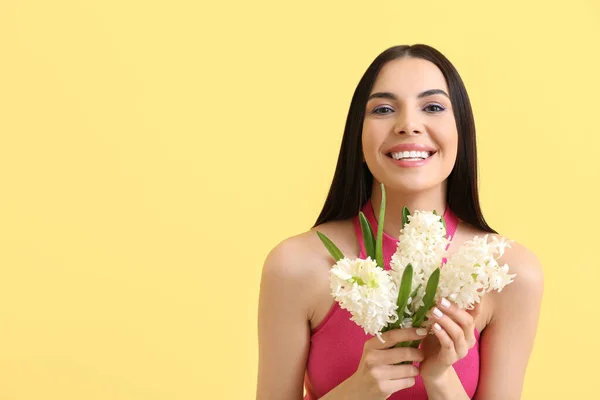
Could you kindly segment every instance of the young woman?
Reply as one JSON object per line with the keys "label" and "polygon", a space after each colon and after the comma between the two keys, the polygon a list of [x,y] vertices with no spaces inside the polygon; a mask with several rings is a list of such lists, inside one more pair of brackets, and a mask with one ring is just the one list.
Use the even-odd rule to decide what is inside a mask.
{"label": "young woman", "polygon": [[[503,400],[520,399],[526,368],[536,333],[543,290],[543,275],[537,256],[515,241],[498,262],[508,264],[517,278],[502,291],[488,293],[474,310],[464,311],[445,299],[428,315],[436,321],[432,334],[424,336],[420,329],[398,329],[384,333],[385,344],[363,332],[337,304],[330,293],[328,272],[334,262],[316,234],[317,230],[323,232],[350,258],[365,256],[357,214],[362,209],[376,231],[381,197],[380,183],[385,185],[387,203],[384,224],[384,258],[387,270],[400,233],[402,208],[442,211],[452,239],[448,250],[450,254],[475,235],[497,234],[485,221],[480,208],[477,185],[477,163],[474,119],[466,89],[457,71],[444,55],[429,45],[390,47],[374,60],[360,81],[352,99],[333,182],[321,213],[312,229],[284,240],[271,250],[264,263],[259,299],[259,358],[257,400],[301,399],[306,388],[305,399],[452,399]],[[391,348],[396,342],[423,339],[420,349]],[[413,361],[412,365],[394,365],[402,361]]]}

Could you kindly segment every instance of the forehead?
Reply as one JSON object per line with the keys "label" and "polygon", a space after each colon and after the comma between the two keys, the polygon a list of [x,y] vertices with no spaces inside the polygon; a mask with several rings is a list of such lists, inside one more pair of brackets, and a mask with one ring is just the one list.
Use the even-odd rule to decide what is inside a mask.
{"label": "forehead", "polygon": [[385,64],[380,71],[371,92],[378,92],[382,91],[391,92],[403,97],[412,97],[426,90],[433,89],[443,89],[448,93],[447,83],[440,69],[431,62],[423,59],[407,57],[393,60]]}

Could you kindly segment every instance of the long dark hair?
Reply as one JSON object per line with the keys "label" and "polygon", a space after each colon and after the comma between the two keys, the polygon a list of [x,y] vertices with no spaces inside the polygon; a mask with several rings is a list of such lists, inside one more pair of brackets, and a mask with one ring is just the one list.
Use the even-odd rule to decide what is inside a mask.
{"label": "long dark hair", "polygon": [[313,227],[328,221],[347,219],[356,215],[371,197],[373,177],[366,164],[362,162],[363,157],[361,141],[363,121],[368,97],[380,70],[387,62],[404,57],[413,57],[428,60],[440,69],[446,80],[453,109],[458,133],[458,146],[457,157],[454,167],[447,180],[447,190],[446,199],[448,206],[460,219],[486,232],[497,233],[486,222],[481,211],[478,192],[476,140],[474,119],[470,102],[464,83],[456,69],[444,55],[432,47],[424,44],[394,46],[382,52],[370,65],[358,84],[353,96],[347,117],[338,160],[332,183],[322,210]]}

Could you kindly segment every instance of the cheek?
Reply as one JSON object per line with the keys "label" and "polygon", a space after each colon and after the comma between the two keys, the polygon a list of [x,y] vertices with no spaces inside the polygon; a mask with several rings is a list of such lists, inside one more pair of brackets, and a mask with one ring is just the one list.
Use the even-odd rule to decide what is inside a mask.
{"label": "cheek", "polygon": [[373,135],[372,135],[370,130],[365,126],[364,125],[361,139],[362,145],[363,154],[365,158],[370,159],[374,148],[375,148]]}
{"label": "cheek", "polygon": [[362,141],[363,151],[366,157],[370,157],[378,151],[385,139],[387,130],[382,126],[381,121],[373,121],[365,120],[363,126],[362,137]]}
{"label": "cheek", "polygon": [[371,158],[375,148],[375,146],[371,137],[367,135],[363,135],[362,140],[362,144],[363,154],[365,158],[369,159]]}
{"label": "cheek", "polygon": [[452,142],[451,140],[452,145],[451,150],[452,148],[452,154],[453,154],[455,158],[458,152],[458,134],[457,136],[456,132],[452,138]]}
{"label": "cheek", "polygon": [[454,135],[446,142],[444,158],[444,164],[448,166],[449,169],[452,169],[455,164],[457,158],[458,150],[458,139],[457,135]]}

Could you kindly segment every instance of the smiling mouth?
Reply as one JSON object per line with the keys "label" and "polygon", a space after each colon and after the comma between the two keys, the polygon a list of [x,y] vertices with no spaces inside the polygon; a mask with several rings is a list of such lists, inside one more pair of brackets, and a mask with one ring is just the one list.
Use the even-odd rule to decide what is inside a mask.
{"label": "smiling mouth", "polygon": [[437,152],[433,151],[434,152],[427,151],[406,151],[402,152],[397,152],[387,153],[386,156],[395,160],[417,161],[424,160],[429,158]]}

